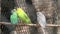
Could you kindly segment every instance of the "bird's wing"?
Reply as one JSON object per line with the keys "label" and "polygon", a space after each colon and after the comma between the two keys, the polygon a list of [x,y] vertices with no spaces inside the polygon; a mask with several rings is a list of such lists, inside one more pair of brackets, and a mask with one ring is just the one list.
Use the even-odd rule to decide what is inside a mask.
{"label": "bird's wing", "polygon": [[11,15],[10,18],[12,24],[17,24],[18,22],[18,16],[16,15]]}
{"label": "bird's wing", "polygon": [[45,18],[44,14],[40,13],[42,12],[37,12],[37,20],[40,25],[45,28],[46,22],[46,18]]}

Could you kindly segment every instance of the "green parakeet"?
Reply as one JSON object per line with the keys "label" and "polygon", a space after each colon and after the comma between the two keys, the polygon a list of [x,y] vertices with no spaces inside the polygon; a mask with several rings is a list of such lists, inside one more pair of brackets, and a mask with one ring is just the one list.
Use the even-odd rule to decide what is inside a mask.
{"label": "green parakeet", "polygon": [[27,14],[26,14],[22,8],[17,8],[16,12],[18,16],[22,21],[23,22],[26,24],[31,24],[31,21]]}
{"label": "green parakeet", "polygon": [[10,15],[11,24],[17,24],[18,22],[18,17],[16,11],[16,9],[14,9],[11,11],[12,13],[11,17]]}

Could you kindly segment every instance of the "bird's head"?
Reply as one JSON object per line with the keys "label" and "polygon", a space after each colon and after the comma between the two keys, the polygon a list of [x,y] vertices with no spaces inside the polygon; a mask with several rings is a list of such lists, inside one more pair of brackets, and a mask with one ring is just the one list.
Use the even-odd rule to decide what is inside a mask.
{"label": "bird's head", "polygon": [[44,14],[41,12],[37,12],[37,15],[42,16]]}
{"label": "bird's head", "polygon": [[16,8],[18,9],[16,10],[21,12],[23,9],[21,8]]}
{"label": "bird's head", "polygon": [[24,10],[23,9],[19,7],[19,8],[16,9],[16,13],[20,13],[20,14],[24,12]]}
{"label": "bird's head", "polygon": [[16,13],[16,9],[12,9],[14,10],[11,10],[11,14],[15,14]]}

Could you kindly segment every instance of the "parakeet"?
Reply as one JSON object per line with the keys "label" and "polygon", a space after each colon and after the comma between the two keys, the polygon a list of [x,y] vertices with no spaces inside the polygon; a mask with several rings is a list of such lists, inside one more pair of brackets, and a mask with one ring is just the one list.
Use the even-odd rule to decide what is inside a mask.
{"label": "parakeet", "polygon": [[[32,3],[32,0],[22,0],[24,1],[17,0],[18,5],[21,7],[23,8],[21,9],[25,9],[24,10],[28,15],[32,23],[32,24],[36,24],[37,23],[37,19],[36,10]],[[26,30],[29,30],[30,34],[38,34],[38,29],[35,27],[31,27],[28,29]]]}
{"label": "parakeet", "polygon": [[43,13],[42,13],[38,11],[37,14],[37,20],[38,22],[41,26],[41,28],[43,32],[43,34],[45,34],[45,29],[44,29],[46,25],[46,19]]}
{"label": "parakeet", "polygon": [[10,15],[11,24],[17,24],[18,22],[18,17],[16,11],[16,9],[14,9],[11,11],[12,13],[11,17]]}
{"label": "parakeet", "polygon": [[22,8],[17,8],[16,12],[18,16],[22,21],[23,22],[26,24],[31,24],[31,21],[27,14],[26,14]]}

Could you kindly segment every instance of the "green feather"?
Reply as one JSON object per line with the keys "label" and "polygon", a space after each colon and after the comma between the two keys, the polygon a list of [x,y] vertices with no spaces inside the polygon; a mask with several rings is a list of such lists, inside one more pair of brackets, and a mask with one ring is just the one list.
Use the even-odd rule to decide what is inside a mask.
{"label": "green feather", "polygon": [[31,24],[31,21],[27,14],[22,10],[24,9],[19,8],[18,7],[16,12],[19,17],[23,22],[27,24]]}
{"label": "green feather", "polygon": [[11,24],[17,24],[18,22],[18,17],[14,8],[11,12],[12,12],[12,15],[10,16]]}

